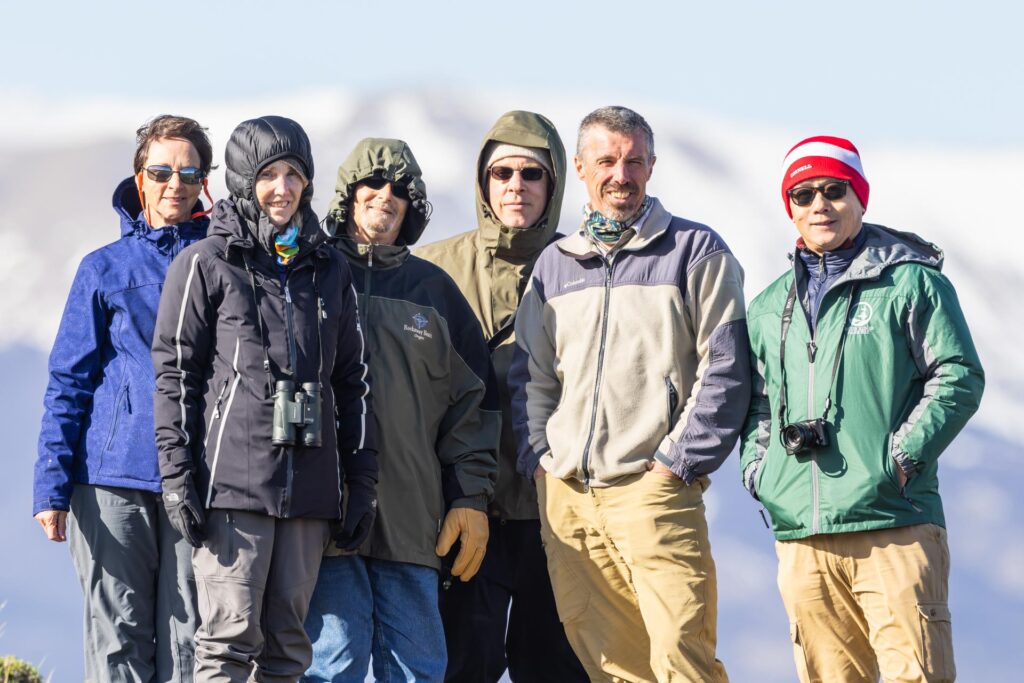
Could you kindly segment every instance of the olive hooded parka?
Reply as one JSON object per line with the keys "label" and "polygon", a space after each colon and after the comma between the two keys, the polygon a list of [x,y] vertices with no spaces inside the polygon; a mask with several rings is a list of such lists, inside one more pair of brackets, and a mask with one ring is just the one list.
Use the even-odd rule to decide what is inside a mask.
{"label": "olive hooded parka", "polygon": [[[442,563],[434,550],[446,510],[459,506],[485,510],[493,492],[500,427],[497,392],[486,346],[474,315],[455,283],[441,268],[409,253],[429,221],[430,209],[420,167],[407,144],[397,139],[367,138],[360,141],[339,168],[335,195],[331,202],[327,226],[352,269],[373,377],[375,414],[379,416],[380,473],[377,516],[373,530],[359,552],[365,557],[417,564],[439,569]],[[348,237],[357,184],[372,178],[388,179],[397,195],[408,195],[409,203],[395,244],[361,244]]]}
{"label": "olive hooded parka", "polygon": [[[281,158],[298,167],[311,182],[314,166],[307,136],[298,124],[286,118],[269,116],[241,123],[233,133],[226,149],[227,182],[232,198],[215,204],[208,237],[183,250],[169,269],[157,317],[152,356],[156,371],[155,424],[163,489],[180,488],[182,480],[193,479],[204,507],[241,510],[282,518],[338,519],[343,515],[342,486],[358,477],[372,486],[377,473],[375,431],[367,363],[350,268],[342,255],[328,243],[308,202],[312,186],[305,188],[295,220],[300,228],[299,251],[287,266],[278,265],[273,246],[275,229],[254,199],[258,171]],[[273,445],[274,389],[280,380],[321,385],[321,445],[305,445],[298,429],[294,445]]]}
{"label": "olive hooded parka", "polygon": [[[476,315],[491,351],[491,358],[498,381],[500,404],[503,418],[495,495],[490,511],[492,515],[511,520],[536,519],[538,515],[536,492],[532,482],[517,474],[515,467],[517,447],[511,425],[510,398],[507,377],[515,345],[513,327],[515,314],[537,258],[545,247],[555,239],[566,181],[566,153],[561,139],[553,123],[542,115],[524,111],[511,111],[501,116],[483,140],[475,172],[478,228],[426,246],[417,250],[416,255],[441,266],[456,282]],[[549,152],[554,175],[545,212],[534,226],[524,229],[511,228],[502,224],[489,206],[483,179],[484,152],[491,141],[544,149]]]}

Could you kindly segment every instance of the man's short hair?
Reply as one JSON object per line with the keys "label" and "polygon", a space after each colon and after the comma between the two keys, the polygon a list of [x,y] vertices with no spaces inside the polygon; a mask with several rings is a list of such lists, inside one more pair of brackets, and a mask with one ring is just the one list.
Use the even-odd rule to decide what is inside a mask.
{"label": "man's short hair", "polygon": [[646,139],[649,155],[654,158],[654,134],[649,124],[640,114],[626,107],[613,105],[599,108],[593,111],[582,120],[578,130],[576,156],[581,155],[585,133],[592,127],[600,126],[612,132],[626,135],[630,135],[638,131],[642,131]]}

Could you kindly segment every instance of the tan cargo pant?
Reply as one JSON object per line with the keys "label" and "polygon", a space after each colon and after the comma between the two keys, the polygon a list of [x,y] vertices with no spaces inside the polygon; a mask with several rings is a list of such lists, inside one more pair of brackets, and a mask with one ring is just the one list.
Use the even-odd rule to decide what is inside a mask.
{"label": "tan cargo pant", "polygon": [[948,594],[949,556],[945,530],[931,523],[891,529],[814,536],[801,540],[776,542],[779,565],[778,584],[789,617],[797,670],[802,683],[822,681],[829,683],[876,681],[880,674],[884,682],[952,682],[955,676]]}
{"label": "tan cargo pant", "polygon": [[283,519],[240,511],[211,510],[207,512],[206,539],[202,547],[193,550],[193,565],[197,583],[201,624],[196,634],[196,658],[195,679],[197,683],[223,682],[244,683],[251,679],[263,683],[296,682],[309,666],[312,656],[311,644],[304,628],[304,622],[330,532],[329,521],[316,519]]}
{"label": "tan cargo pant", "polygon": [[629,476],[616,485],[584,491],[581,483],[546,475],[537,482],[542,532],[558,612],[571,645],[593,681],[666,682],[728,681],[723,664],[715,658],[717,606],[716,574],[709,543],[702,493],[709,481],[704,477],[688,486],[678,479],[651,472]]}

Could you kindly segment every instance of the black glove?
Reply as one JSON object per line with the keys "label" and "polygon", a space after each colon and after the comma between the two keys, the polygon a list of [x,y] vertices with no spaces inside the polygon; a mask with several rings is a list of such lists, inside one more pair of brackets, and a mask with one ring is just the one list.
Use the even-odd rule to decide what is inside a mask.
{"label": "black glove", "polygon": [[205,522],[205,517],[198,493],[195,488],[191,473],[185,473],[182,477],[162,480],[163,502],[171,524],[185,539],[193,547],[200,548],[206,535],[204,530]]}
{"label": "black glove", "polygon": [[375,481],[366,477],[348,477],[347,482],[347,499],[344,519],[333,539],[340,550],[347,551],[354,551],[363,543],[369,534],[376,516],[377,504]]}

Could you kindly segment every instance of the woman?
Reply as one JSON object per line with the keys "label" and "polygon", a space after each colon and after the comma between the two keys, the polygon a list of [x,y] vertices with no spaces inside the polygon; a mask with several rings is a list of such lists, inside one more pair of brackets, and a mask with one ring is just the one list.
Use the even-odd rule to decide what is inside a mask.
{"label": "woman", "polygon": [[157,374],[155,421],[165,502],[171,517],[196,547],[193,555],[202,624],[196,635],[196,678],[246,682],[256,665],[255,680],[296,681],[310,664],[311,650],[303,625],[332,521],[342,517],[343,485],[347,490],[346,516],[336,537],[344,547],[355,548],[365,537],[375,514],[376,452],[367,370],[351,275],[344,257],[328,244],[311,207],[313,164],[308,138],[296,121],[270,115],[239,124],[226,149],[227,183],[232,199],[215,204],[209,238],[185,250],[169,271],[158,317],[152,352]]}
{"label": "woman", "polygon": [[87,255],[78,268],[49,360],[49,378],[35,471],[33,512],[51,541],[68,542],[85,598],[84,645],[87,680],[192,681],[196,606],[189,545],[170,524],[160,499],[161,486],[152,426],[154,375],[149,352],[161,290],[170,261],[184,248],[205,235],[209,221],[198,198],[211,168],[212,149],[204,129],[192,119],[164,114],[138,129],[133,175],[116,188],[112,202],[120,220],[121,238]]}

